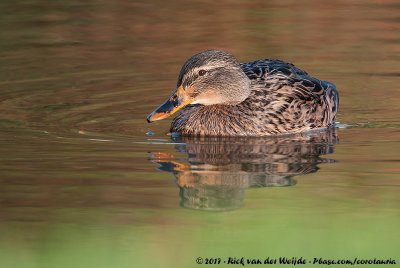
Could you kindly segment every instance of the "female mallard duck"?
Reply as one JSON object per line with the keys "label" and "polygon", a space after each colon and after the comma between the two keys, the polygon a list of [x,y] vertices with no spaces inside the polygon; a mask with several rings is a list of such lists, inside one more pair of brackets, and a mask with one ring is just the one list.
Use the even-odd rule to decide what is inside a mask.
{"label": "female mallard duck", "polygon": [[182,109],[172,122],[170,132],[179,132],[185,135],[240,136],[260,136],[296,133],[319,128],[327,128],[333,125],[338,107],[338,93],[334,84],[311,77],[304,71],[297,68],[292,64],[277,60],[264,59],[246,63],[239,63],[232,54],[218,50],[209,50],[192,56],[182,67],[176,88],[168,100],[149,115],[146,121],[150,122],[163,119]]}

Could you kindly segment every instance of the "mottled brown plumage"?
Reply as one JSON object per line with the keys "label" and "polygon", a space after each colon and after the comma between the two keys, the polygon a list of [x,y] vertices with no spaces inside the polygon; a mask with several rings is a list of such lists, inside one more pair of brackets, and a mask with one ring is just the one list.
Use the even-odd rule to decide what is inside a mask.
{"label": "mottled brown plumage", "polygon": [[[266,59],[239,64],[231,54],[217,50],[211,50],[196,55],[187,61],[181,71],[178,81],[178,87],[182,88],[195,105],[188,105],[182,109],[172,122],[170,131],[190,135],[235,136],[260,136],[296,133],[321,128],[327,128],[335,124],[334,123],[339,101],[338,93],[334,84],[311,77],[304,71],[297,68],[292,64],[277,60]],[[200,74],[199,70],[208,70]]]}

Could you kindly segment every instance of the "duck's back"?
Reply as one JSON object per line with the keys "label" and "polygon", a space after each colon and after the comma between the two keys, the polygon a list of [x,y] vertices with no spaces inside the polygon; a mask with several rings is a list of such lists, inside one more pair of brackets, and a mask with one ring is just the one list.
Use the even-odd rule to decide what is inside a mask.
{"label": "duck's back", "polygon": [[277,60],[265,59],[241,64],[243,70],[252,82],[252,92],[246,100],[237,105],[217,105],[201,106],[195,105],[187,107],[172,121],[171,132],[180,132],[184,134],[195,135],[256,136],[296,133],[309,130],[333,126],[338,106],[339,98],[335,85],[329,82],[310,77],[305,71],[297,68],[292,64]]}

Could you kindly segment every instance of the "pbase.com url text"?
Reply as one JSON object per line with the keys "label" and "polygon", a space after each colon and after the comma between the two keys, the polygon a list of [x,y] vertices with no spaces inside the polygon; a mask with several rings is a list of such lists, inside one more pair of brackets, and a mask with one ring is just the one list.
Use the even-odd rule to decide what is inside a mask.
{"label": "pbase.com url text", "polygon": [[205,258],[200,257],[196,258],[196,264],[229,264],[246,266],[247,265],[254,265],[258,264],[271,265],[277,264],[288,265],[294,265],[292,266],[308,264],[331,265],[352,265],[375,264],[379,265],[384,264],[397,264],[396,260],[391,258],[387,259],[367,258],[341,259],[334,259],[316,258],[308,259],[301,257],[284,257],[274,258],[268,257],[263,259],[253,258],[238,257],[218,258]]}

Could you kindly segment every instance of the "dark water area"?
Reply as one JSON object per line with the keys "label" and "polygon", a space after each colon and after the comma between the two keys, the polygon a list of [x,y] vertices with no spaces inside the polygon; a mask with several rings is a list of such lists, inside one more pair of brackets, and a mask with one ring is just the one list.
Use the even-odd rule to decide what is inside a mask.
{"label": "dark water area", "polygon": [[[311,261],[315,258],[338,259],[394,259],[400,263],[400,98],[400,4],[396,1],[176,1],[21,1],[0,1],[0,267],[200,267],[195,258],[221,257],[223,261],[230,257],[260,258],[301,257]],[[170,119],[148,124],[146,116],[166,99],[175,87],[179,71],[183,63],[194,54],[212,48],[222,49],[233,53],[241,63],[264,58],[280,59],[291,62],[315,77],[335,83],[340,94],[340,105],[336,129],[305,135],[276,138],[177,137],[169,135]]]}

